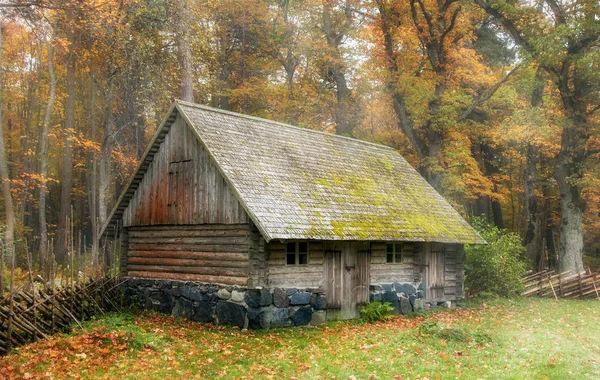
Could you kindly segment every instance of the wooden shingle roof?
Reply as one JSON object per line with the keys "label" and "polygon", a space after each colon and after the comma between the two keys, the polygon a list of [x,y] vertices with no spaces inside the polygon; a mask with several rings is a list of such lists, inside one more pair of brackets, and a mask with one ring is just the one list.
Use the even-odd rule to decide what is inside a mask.
{"label": "wooden shingle roof", "polygon": [[[392,148],[354,139],[297,127],[177,100],[170,114],[155,136],[147,152],[157,151],[157,146],[153,148],[169,122],[178,112],[194,131],[266,240],[309,239],[335,240],[426,241],[448,243],[485,243],[482,239],[449,203],[431,187],[409,163]],[[127,191],[140,177],[141,164],[136,174],[119,200],[107,226],[114,225],[120,216],[118,210],[127,207]]]}

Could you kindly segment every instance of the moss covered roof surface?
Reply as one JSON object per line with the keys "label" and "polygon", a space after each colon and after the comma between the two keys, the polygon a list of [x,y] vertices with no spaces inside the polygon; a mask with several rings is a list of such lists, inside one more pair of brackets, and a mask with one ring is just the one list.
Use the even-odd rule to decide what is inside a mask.
{"label": "moss covered roof surface", "polygon": [[177,108],[195,131],[240,199],[247,211],[266,239],[384,240],[395,241],[424,241],[454,243],[475,243],[484,241],[450,204],[430,186],[410,164],[392,148],[362,141],[215,109],[178,100]]}

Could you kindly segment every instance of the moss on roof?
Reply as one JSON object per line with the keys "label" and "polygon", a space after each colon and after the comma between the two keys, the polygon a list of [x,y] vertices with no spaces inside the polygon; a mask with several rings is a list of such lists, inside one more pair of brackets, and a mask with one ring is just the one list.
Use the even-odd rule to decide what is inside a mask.
{"label": "moss on roof", "polygon": [[216,161],[218,166],[267,240],[278,239],[304,239],[425,241],[455,243],[473,243],[484,242],[465,220],[394,150],[385,146],[233,113],[185,102],[179,101],[177,107]]}

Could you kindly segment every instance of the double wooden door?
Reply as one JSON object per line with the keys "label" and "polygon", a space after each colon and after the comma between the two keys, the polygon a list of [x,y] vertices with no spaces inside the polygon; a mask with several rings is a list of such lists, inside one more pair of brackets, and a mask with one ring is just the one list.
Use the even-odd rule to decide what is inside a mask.
{"label": "double wooden door", "polygon": [[444,245],[439,243],[426,243],[423,261],[424,259],[424,269],[423,278],[425,290],[425,298],[434,301],[440,301],[444,299],[445,289],[445,275],[444,266],[445,254]]}
{"label": "double wooden door", "polygon": [[358,316],[358,307],[367,303],[369,294],[369,274],[370,252],[368,243],[350,242],[332,242],[325,245],[325,262],[324,271],[326,291],[328,306],[328,319],[350,319]]}

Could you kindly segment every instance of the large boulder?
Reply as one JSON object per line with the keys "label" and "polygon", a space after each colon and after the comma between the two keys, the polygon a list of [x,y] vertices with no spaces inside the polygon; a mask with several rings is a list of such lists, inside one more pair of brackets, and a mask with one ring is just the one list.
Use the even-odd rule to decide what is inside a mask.
{"label": "large boulder", "polygon": [[326,320],[326,311],[316,311],[312,313],[311,322],[309,323],[313,326],[319,325],[325,322]]}
{"label": "large boulder", "polygon": [[273,297],[269,290],[267,289],[261,289],[260,292],[260,306],[270,306],[273,302]]}
{"label": "large boulder", "polygon": [[412,312],[412,307],[410,301],[407,297],[399,297],[399,307],[400,313],[404,315],[408,314]]}
{"label": "large boulder", "polygon": [[159,311],[162,313],[171,313],[173,306],[174,301],[172,296],[171,289],[167,288],[163,288],[161,291],[160,298],[160,304]]}
{"label": "large boulder", "polygon": [[273,298],[273,303],[276,307],[281,308],[285,308],[289,306],[290,302],[290,300],[285,289],[280,288],[276,288],[274,289]]}
{"label": "large boulder", "polygon": [[230,302],[219,302],[216,307],[216,314],[218,319],[218,323],[222,325],[229,325],[236,326],[242,328],[245,326],[246,313],[246,309],[241,305]]}
{"label": "large boulder", "polygon": [[298,308],[291,316],[292,321],[293,321],[295,326],[303,326],[307,325],[311,322],[312,316],[312,308],[309,306],[305,306]]}
{"label": "large boulder", "polygon": [[[193,301],[202,301],[204,297],[203,296],[202,292],[196,287],[194,287],[189,285],[185,285],[181,287],[180,286],[179,291],[180,295]],[[175,290],[175,286],[173,289]]]}
{"label": "large boulder", "polygon": [[403,293],[408,296],[411,295],[416,294],[417,290],[412,284],[408,283],[394,283],[394,287],[396,292],[399,293]]}
{"label": "large boulder", "polygon": [[193,312],[193,302],[185,298],[178,298],[172,310],[172,315],[177,318],[182,318],[191,319]]}
{"label": "large boulder", "polygon": [[246,293],[245,297],[245,301],[248,306],[248,307],[255,308],[259,308],[261,305],[261,291],[258,289],[249,289]]}
{"label": "large boulder", "polygon": [[260,327],[266,329],[274,327],[285,327],[292,326],[292,322],[289,316],[288,309],[284,308],[276,308],[272,309],[264,309],[260,316]]}
{"label": "large boulder", "polygon": [[314,301],[313,305],[315,310],[326,310],[327,306],[327,299],[325,295],[317,295],[315,300]]}
{"label": "large boulder", "polygon": [[192,321],[203,322],[207,322],[205,323],[213,322],[215,310],[213,304],[207,301],[201,301],[199,302],[194,302],[193,307],[193,313],[191,317]]}
{"label": "large boulder", "polygon": [[291,297],[291,305],[308,305],[310,302],[312,294],[310,293],[294,293]]}

